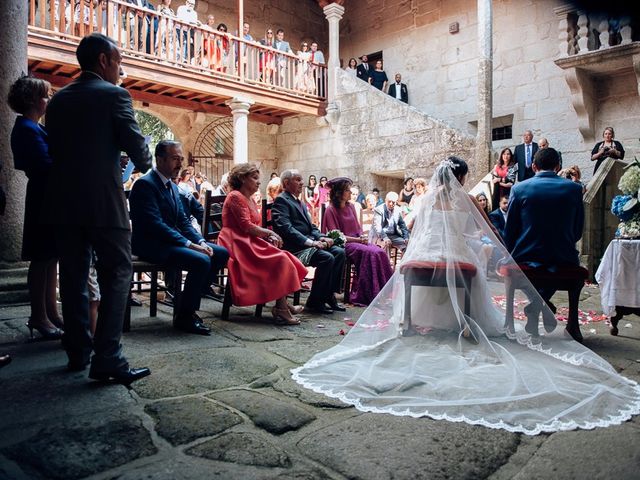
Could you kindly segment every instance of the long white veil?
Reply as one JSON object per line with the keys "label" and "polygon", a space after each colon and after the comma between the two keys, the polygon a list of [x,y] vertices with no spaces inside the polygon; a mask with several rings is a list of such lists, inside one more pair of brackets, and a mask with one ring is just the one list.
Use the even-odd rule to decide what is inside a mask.
{"label": "long white veil", "polygon": [[[304,365],[291,371],[293,378],[304,387],[353,405],[362,411],[464,422],[533,435],[543,432],[608,426],[621,423],[640,411],[640,388],[638,384],[621,376],[603,359],[571,338],[559,324],[550,334],[544,330],[553,328],[554,316],[490,228],[454,175],[455,164],[445,160],[436,170],[417,212],[409,245],[396,272],[339,345],[316,355]],[[524,319],[516,318],[513,327],[505,328],[505,312],[499,305],[505,298],[505,281],[497,272],[510,271],[527,294],[517,291],[515,302],[530,303],[525,309],[533,319],[539,309],[539,336],[530,326],[525,330]],[[410,301],[405,302],[408,283],[413,283]],[[471,282],[467,289],[469,300],[465,301],[465,282]]]}

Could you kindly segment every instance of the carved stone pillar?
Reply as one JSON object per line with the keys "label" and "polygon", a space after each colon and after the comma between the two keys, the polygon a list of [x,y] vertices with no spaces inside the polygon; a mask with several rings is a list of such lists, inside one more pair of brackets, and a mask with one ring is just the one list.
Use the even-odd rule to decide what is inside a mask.
{"label": "carved stone pillar", "polygon": [[10,135],[16,116],[7,104],[6,100],[9,87],[20,75],[27,72],[27,24],[29,3],[22,0],[4,0],[3,5],[3,15],[0,15],[0,42],[3,46],[0,50],[0,116],[0,186],[4,191],[7,197],[7,204],[5,213],[0,218],[0,277],[4,276],[2,270],[19,266],[21,250],[26,180],[24,173],[14,169],[10,141]]}
{"label": "carved stone pillar", "polygon": [[493,86],[492,75],[493,71],[492,50],[492,11],[491,0],[478,0],[478,38],[479,54],[478,77],[478,129],[476,143],[476,159],[479,165],[485,165],[488,173],[492,167],[492,92]]}
{"label": "carved stone pillar", "polygon": [[254,101],[247,98],[235,97],[225,103],[231,108],[233,119],[234,145],[234,164],[248,163],[248,118],[249,110]]}
{"label": "carved stone pillar", "polygon": [[578,52],[583,53],[588,52],[589,30],[589,19],[587,13],[582,11],[578,13]]}
{"label": "carved stone pillar", "polygon": [[328,85],[327,86],[327,115],[331,122],[337,115],[337,107],[335,101],[337,89],[336,80],[337,79],[336,72],[340,67],[339,60],[339,23],[344,14],[345,10],[343,6],[336,3],[332,3],[324,6],[323,10],[328,21],[329,25],[329,60],[327,66]]}
{"label": "carved stone pillar", "polygon": [[566,57],[576,53],[575,46],[577,41],[576,36],[575,26],[571,20],[576,18],[570,15],[575,12],[572,5],[563,5],[558,7],[554,8],[554,12],[559,21],[558,26],[559,54],[560,57]]}

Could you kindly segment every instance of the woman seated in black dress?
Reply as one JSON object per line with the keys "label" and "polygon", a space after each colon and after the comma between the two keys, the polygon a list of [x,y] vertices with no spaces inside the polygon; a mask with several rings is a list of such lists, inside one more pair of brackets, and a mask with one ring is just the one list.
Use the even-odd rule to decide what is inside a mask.
{"label": "woman seated in black dress", "polygon": [[31,315],[27,324],[32,336],[34,328],[45,339],[53,340],[61,337],[63,322],[57,311],[56,300],[57,258],[54,242],[41,222],[42,214],[45,207],[45,192],[52,161],[48,151],[47,133],[38,122],[45,112],[49,96],[50,84],[43,80],[31,77],[23,76],[10,87],[8,98],[9,106],[18,114],[11,135],[11,144],[15,168],[24,171],[28,179],[26,192],[22,249],[22,260],[29,261],[28,284],[31,306]]}

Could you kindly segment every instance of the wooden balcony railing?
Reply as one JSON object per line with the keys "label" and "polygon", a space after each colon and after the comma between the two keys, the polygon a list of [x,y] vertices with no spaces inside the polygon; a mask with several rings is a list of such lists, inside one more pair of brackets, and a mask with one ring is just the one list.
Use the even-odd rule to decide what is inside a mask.
{"label": "wooden balcony railing", "polygon": [[94,32],[103,33],[116,41],[123,55],[181,69],[248,85],[252,85],[293,96],[322,101],[326,99],[327,66],[310,62],[310,57],[281,51],[254,41],[249,41],[227,33],[219,32],[207,26],[183,22],[173,15],[138,7],[121,0],[29,0],[29,33],[76,43],[84,36]]}

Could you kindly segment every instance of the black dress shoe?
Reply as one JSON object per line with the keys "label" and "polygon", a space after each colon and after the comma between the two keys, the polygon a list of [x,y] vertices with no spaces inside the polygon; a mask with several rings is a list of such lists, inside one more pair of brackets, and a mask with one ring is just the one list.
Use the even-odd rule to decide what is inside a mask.
{"label": "black dress shoe", "polygon": [[338,303],[334,296],[326,302],[332,310],[336,311],[345,312],[346,308],[342,304]]}
{"label": "black dress shoe", "polygon": [[0,357],[0,368],[5,366],[11,363],[12,359],[10,355],[3,355],[1,356]]}
{"label": "black dress shoe", "polygon": [[128,386],[135,381],[136,381],[147,376],[151,373],[149,368],[139,368],[135,369],[131,368],[109,372],[96,371],[91,367],[89,374],[89,378],[99,381],[116,383]]}
{"label": "black dress shoe", "polygon": [[132,296],[129,299],[129,305],[131,306],[140,307],[142,306],[142,302]]}
{"label": "black dress shoe", "polygon": [[329,308],[323,303],[319,303],[311,302],[307,301],[305,305],[305,311],[312,313],[321,314],[332,314],[335,312]]}
{"label": "black dress shoe", "polygon": [[179,315],[174,319],[173,326],[177,329],[186,333],[190,333],[208,336],[210,333],[210,328],[204,325],[201,318],[197,314],[193,313],[194,314],[185,314]]}
{"label": "black dress shoe", "polygon": [[211,286],[209,286],[203,291],[201,295],[205,298],[206,298],[222,302],[223,300],[224,302],[224,295],[220,293],[219,293]]}
{"label": "black dress shoe", "polygon": [[84,371],[89,364],[89,362],[88,361],[84,362],[80,361],[69,361],[67,365],[67,371],[70,372],[79,372]]}

